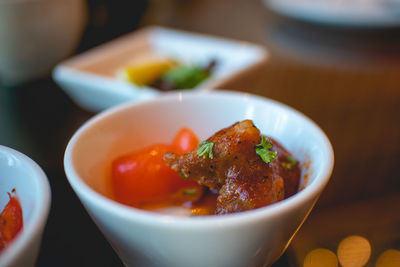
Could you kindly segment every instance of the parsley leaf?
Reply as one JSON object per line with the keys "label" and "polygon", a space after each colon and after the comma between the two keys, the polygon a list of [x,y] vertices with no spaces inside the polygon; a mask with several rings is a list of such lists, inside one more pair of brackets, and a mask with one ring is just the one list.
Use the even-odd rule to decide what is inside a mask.
{"label": "parsley leaf", "polygon": [[263,135],[261,137],[261,142],[255,146],[255,150],[256,152],[262,159],[265,163],[269,163],[276,159],[277,153],[277,151],[271,151],[272,145],[270,141]]}
{"label": "parsley leaf", "polygon": [[197,190],[195,189],[188,189],[183,191],[183,195],[188,195],[193,196],[197,194]]}
{"label": "parsley leaf", "polygon": [[188,180],[189,179],[186,175],[181,172],[178,172],[178,174],[180,177]]}
{"label": "parsley leaf", "polygon": [[213,155],[212,150],[214,143],[206,140],[201,142],[200,142],[198,146],[197,155],[201,157],[202,156],[204,160],[207,156],[208,157],[211,159],[213,159]]}

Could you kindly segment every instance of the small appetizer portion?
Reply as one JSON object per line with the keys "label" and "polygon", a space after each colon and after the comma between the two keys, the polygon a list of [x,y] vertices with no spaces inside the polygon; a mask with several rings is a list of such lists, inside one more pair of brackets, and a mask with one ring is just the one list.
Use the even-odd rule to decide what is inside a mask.
{"label": "small appetizer portion", "polygon": [[155,144],[130,154],[121,156],[112,162],[112,182],[115,200],[127,205],[148,210],[165,212],[175,214],[182,214],[183,210],[189,211],[189,215],[205,215],[234,213],[259,208],[279,201],[296,193],[298,189],[300,177],[300,169],[298,161],[284,148],[276,141],[261,134],[251,120],[243,120],[219,131],[205,141],[200,142],[194,133],[188,128],[181,129],[173,140],[171,144]]}
{"label": "small appetizer portion", "polygon": [[166,152],[171,151],[179,155],[191,151],[196,148],[199,142],[195,134],[189,128],[183,128],[177,134],[171,144],[155,144],[116,159],[112,163],[112,183],[115,200],[124,204],[143,209],[162,212],[169,211],[179,213],[186,211],[185,215],[201,215],[212,214],[215,209],[215,203],[216,195],[205,187],[198,184],[194,181],[189,181],[181,177],[164,163],[163,156]]}
{"label": "small appetizer portion", "polygon": [[212,61],[206,66],[201,66],[197,64],[183,64],[171,58],[161,57],[152,57],[154,58],[143,59],[126,66],[119,71],[118,74],[122,79],[140,86],[149,86],[164,91],[188,89],[192,89],[202,82],[210,76],[217,61]]}
{"label": "small appetizer portion", "polygon": [[15,189],[12,191],[15,195],[8,194],[10,199],[3,210],[0,215],[0,252],[7,247],[22,229],[23,227],[23,215],[21,206],[15,194]]}
{"label": "small appetizer portion", "polygon": [[177,66],[178,62],[169,58],[163,57],[152,57],[150,58],[143,58],[131,63],[123,68],[119,70],[118,75],[121,79],[140,86],[152,84],[155,81],[166,72]]}
{"label": "small appetizer portion", "polygon": [[172,152],[165,153],[164,158],[165,163],[187,180],[196,182],[218,192],[215,214],[223,214],[234,213],[259,208],[277,202],[296,193],[298,188],[300,177],[300,168],[298,163],[287,150],[276,141],[261,134],[251,120],[246,120],[236,123],[229,127],[222,129],[206,140],[199,143],[198,149],[182,155]]}

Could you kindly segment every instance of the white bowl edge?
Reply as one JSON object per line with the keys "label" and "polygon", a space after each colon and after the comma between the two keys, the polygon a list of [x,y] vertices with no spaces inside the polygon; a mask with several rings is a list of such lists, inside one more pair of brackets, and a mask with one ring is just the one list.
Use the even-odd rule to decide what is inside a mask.
{"label": "white bowl edge", "polygon": [[[91,188],[83,181],[79,177],[76,170],[72,164],[72,154],[74,144],[85,129],[92,126],[97,121],[110,114],[130,107],[133,103],[128,103],[117,106],[97,115],[86,122],[81,127],[73,136],[67,146],[64,158],[65,171],[71,185],[75,190],[100,206],[104,206],[106,209],[110,210],[118,216],[134,216],[136,220],[140,221],[147,224],[161,224],[166,227],[175,228],[184,228],[196,226],[211,227],[216,224],[223,224],[226,228],[231,224],[235,224],[245,223],[250,220],[257,220],[263,217],[268,216],[272,217],[277,216],[289,209],[300,206],[303,203],[311,200],[314,196],[316,192],[322,191],[329,179],[333,169],[334,160],[332,147],[324,132],[310,119],[301,113],[288,106],[272,100],[257,96],[251,96],[245,93],[241,93],[225,91],[215,91],[211,93],[219,96],[228,95],[239,97],[247,97],[262,101],[268,101],[273,104],[283,106],[309,122],[319,133],[323,139],[324,145],[327,151],[327,164],[320,175],[321,179],[314,181],[301,191],[289,198],[268,206],[250,211],[222,216],[208,216],[192,218],[186,218],[162,215],[137,209],[123,205],[102,195]],[[166,94],[152,101],[162,101],[169,98],[176,98],[179,93],[173,94]],[[210,92],[198,92],[196,93],[186,92],[183,94],[207,94]],[[143,103],[135,103],[134,105],[142,105]]]}
{"label": "white bowl edge", "polygon": [[29,221],[23,221],[24,225],[22,230],[15,238],[9,246],[5,248],[0,255],[0,266],[12,266],[13,262],[17,261],[22,256],[18,254],[27,249],[32,241],[33,243],[32,237],[39,234],[40,238],[48,217],[51,204],[51,189],[45,173],[37,163],[27,156],[20,152],[8,147],[0,145],[0,150],[6,151],[6,152],[23,161],[31,167],[37,178],[35,181],[38,191],[39,199],[35,200],[34,208],[36,211],[31,213],[32,215]]}

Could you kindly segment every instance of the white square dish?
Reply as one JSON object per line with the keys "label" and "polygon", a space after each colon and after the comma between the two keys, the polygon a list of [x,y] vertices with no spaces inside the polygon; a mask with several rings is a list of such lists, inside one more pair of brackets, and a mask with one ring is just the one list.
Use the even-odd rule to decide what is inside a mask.
{"label": "white square dish", "polygon": [[216,59],[217,64],[211,76],[191,90],[211,90],[219,88],[222,84],[237,75],[244,74],[265,63],[268,57],[268,52],[264,47],[246,42],[232,40],[159,27],[152,26],[144,28],[87,51],[64,61],[57,65],[53,72],[53,78],[56,82],[77,104],[86,109],[97,112],[123,102],[130,101],[137,101],[152,98],[163,92],[146,86],[140,86],[117,79],[117,70],[129,63],[136,56],[147,54],[159,54],[171,57],[183,63],[198,63],[203,64]]}

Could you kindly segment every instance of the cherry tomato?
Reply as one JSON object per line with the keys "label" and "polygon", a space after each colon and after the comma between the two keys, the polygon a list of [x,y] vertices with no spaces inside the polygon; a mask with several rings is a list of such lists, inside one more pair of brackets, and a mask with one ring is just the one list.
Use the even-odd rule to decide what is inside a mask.
{"label": "cherry tomato", "polygon": [[0,215],[0,251],[7,245],[11,242],[14,237],[19,233],[23,226],[23,218],[22,209],[19,202],[17,198],[9,194],[10,198],[9,201]]}
{"label": "cherry tomato", "polygon": [[181,154],[192,151],[193,150],[197,148],[199,141],[197,137],[193,131],[191,129],[187,128],[182,128],[177,134],[174,139],[173,141],[173,145],[176,146]]}
{"label": "cherry tomato", "polygon": [[163,161],[163,155],[167,152],[173,152],[177,153],[177,148],[171,145],[157,144],[148,147],[133,153],[119,158],[112,162],[112,181],[116,200],[124,204],[133,205],[136,203],[154,201],[164,197],[184,186],[188,186],[196,184],[195,182],[186,180],[181,177],[174,171],[167,166]]}

